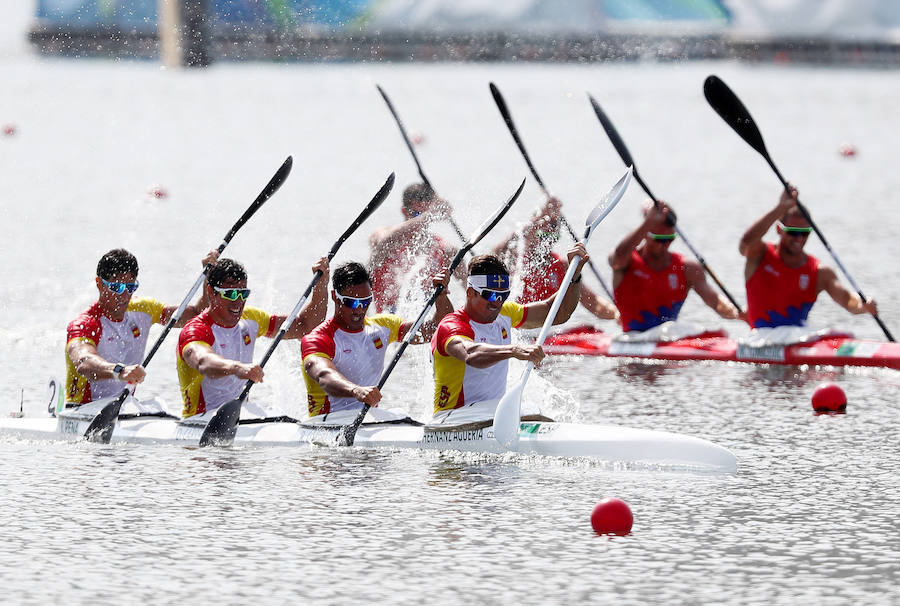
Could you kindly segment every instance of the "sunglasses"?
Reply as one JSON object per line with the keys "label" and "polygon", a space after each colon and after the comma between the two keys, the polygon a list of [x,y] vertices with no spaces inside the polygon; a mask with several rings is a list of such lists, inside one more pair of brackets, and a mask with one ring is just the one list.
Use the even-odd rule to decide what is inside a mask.
{"label": "sunglasses", "polygon": [[336,298],[345,306],[352,310],[363,309],[367,309],[370,305],[372,303],[373,297],[371,296],[363,298],[356,298],[342,295],[335,293]]}
{"label": "sunglasses", "polygon": [[677,237],[677,233],[665,234],[657,234],[652,232],[648,232],[648,236],[653,240],[662,244],[670,244]]}
{"label": "sunglasses", "polygon": [[102,283],[112,292],[116,294],[123,294],[126,290],[130,293],[135,292],[139,286],[138,282],[129,283],[123,282],[113,282],[105,280],[101,278]]}
{"label": "sunglasses", "polygon": [[247,288],[233,288],[213,287],[214,291],[218,293],[224,299],[230,301],[235,301],[240,299],[245,301],[250,296],[251,290]]}
{"label": "sunglasses", "polygon": [[779,223],[779,226],[784,234],[793,237],[802,237],[807,236],[811,233],[812,229],[811,227],[792,227]]}
{"label": "sunglasses", "polygon": [[499,291],[479,288],[471,285],[468,285],[481,295],[481,297],[489,302],[504,302],[509,298],[511,291],[509,290]]}

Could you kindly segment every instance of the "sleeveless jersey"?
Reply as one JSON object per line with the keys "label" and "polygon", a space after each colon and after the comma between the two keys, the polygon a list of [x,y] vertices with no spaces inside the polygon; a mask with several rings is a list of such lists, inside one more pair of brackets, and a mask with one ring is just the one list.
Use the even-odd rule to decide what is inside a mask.
{"label": "sleeveless jersey", "polygon": [[806,324],[807,317],[817,298],[817,276],[819,260],[808,254],[806,263],[798,268],[790,268],[781,259],[774,244],[766,242],[766,248],[762,261],[746,283],[749,322],[752,327],[802,326]]}
{"label": "sleeveless jersey", "polygon": [[255,342],[258,336],[272,337],[279,328],[276,318],[257,308],[245,307],[240,320],[231,328],[220,326],[211,319],[207,310],[192,319],[181,329],[177,347],[177,368],[183,403],[183,418],[213,410],[239,395],[246,380],[231,375],[217,378],[206,377],[186,363],[182,356],[186,345],[197,342],[209,345],[213,352],[227,359],[252,364]]}
{"label": "sleeveless jersey", "polygon": [[557,292],[564,278],[568,268],[567,262],[553,251],[551,263],[547,266],[535,266],[523,276],[524,286],[522,295],[517,298],[518,302],[525,304],[544,300]]}
{"label": "sleeveless jersey", "polygon": [[[376,385],[383,371],[385,355],[388,343],[399,341],[399,333],[403,320],[398,316],[390,314],[379,314],[365,318],[363,329],[357,332],[350,332],[340,329],[332,317],[301,339],[301,353],[304,364],[309,356],[321,356],[332,360],[336,368],[344,377],[360,386]],[[353,397],[336,397],[326,394],[320,385],[306,373],[304,367],[304,377],[307,389],[309,417],[345,410],[361,409],[364,405]]]}
{"label": "sleeveless jersey", "polygon": [[490,324],[474,322],[462,308],[444,317],[439,324],[431,342],[435,384],[434,412],[458,408],[471,403],[502,398],[506,390],[508,359],[484,368],[470,367],[447,352],[446,347],[452,339],[465,339],[495,345],[508,345],[511,340],[511,327],[520,328],[527,316],[527,311],[523,305],[508,300],[501,308],[499,317]]}
{"label": "sleeveless jersey", "polygon": [[[375,310],[379,312],[395,309],[398,299],[405,294],[406,290],[412,288],[419,289],[422,293],[431,292],[432,279],[435,274],[449,265],[450,260],[445,252],[445,245],[442,239],[436,236],[427,235],[428,239],[423,246],[417,247],[413,244],[398,247],[377,265],[371,267],[372,288]],[[413,252],[418,248],[419,252]]]}
{"label": "sleeveless jersey", "polygon": [[677,253],[671,253],[671,263],[659,272],[651,270],[637,250],[631,253],[631,260],[621,282],[614,290],[615,303],[619,310],[623,331],[643,331],[677,318],[688,293],[688,288],[683,257]]}
{"label": "sleeveless jersey", "polygon": [[[100,356],[111,363],[118,363],[126,366],[141,364],[149,335],[149,327],[154,323],[160,323],[164,304],[151,298],[133,297],[130,301],[122,321],[115,322],[103,314],[98,301],[68,325],[66,347],[74,340],[88,342],[95,345]],[[73,361],[66,355],[66,402],[82,404],[119,394],[126,385],[113,379],[91,381],[77,373]]]}

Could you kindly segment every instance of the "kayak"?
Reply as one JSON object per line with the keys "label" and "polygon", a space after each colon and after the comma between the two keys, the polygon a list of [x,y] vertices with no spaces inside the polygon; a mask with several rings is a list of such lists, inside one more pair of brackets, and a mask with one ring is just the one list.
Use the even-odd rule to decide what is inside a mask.
{"label": "kayak", "polygon": [[699,361],[706,360],[787,365],[832,366],[862,366],[900,369],[900,343],[856,339],[846,334],[828,334],[803,343],[783,344],[772,343],[759,345],[744,343],[729,337],[723,331],[709,331],[671,341],[630,342],[617,340],[616,336],[591,326],[579,326],[556,334],[547,339],[543,347],[547,354],[562,355],[569,354],[685,361]]}
{"label": "kayak", "polygon": [[[737,467],[736,457],[729,450],[704,439],[667,432],[614,426],[540,421],[522,421],[519,427],[519,444],[514,452],[557,457],[586,457],[612,463],[735,474]],[[363,424],[357,432],[353,447],[499,453],[509,452],[494,437],[493,427],[487,423],[482,425],[470,423],[456,426],[427,426],[405,417],[400,419]],[[298,421],[284,417],[273,419],[242,419],[238,426],[234,442],[235,447],[278,446],[333,446],[342,426],[356,416],[357,411],[329,415],[327,422]],[[205,425],[194,418],[186,421],[164,416],[129,415],[116,421],[110,443],[171,444],[197,448]],[[59,417],[0,418],[0,435],[31,439],[72,440],[82,439],[92,416],[65,411]]]}

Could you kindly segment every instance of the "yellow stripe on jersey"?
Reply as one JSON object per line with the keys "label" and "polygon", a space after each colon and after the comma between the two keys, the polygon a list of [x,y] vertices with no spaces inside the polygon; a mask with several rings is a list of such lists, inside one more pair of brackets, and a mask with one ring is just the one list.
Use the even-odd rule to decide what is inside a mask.
{"label": "yellow stripe on jersey", "polygon": [[132,297],[126,310],[145,313],[152,319],[152,323],[161,324],[161,318],[165,305],[161,302],[152,298],[140,297]]}
{"label": "yellow stripe on jersey", "polygon": [[[435,413],[456,408],[463,404],[463,384],[466,368],[466,363],[452,356],[445,356],[435,352],[433,358],[435,382],[434,407]],[[444,348],[446,352],[446,344],[455,339],[472,341],[470,337],[463,335],[452,335],[445,340]]]}
{"label": "yellow stripe on jersey", "polygon": [[393,314],[378,314],[365,318],[366,324],[375,324],[390,329],[389,342],[395,342],[399,341],[399,332],[403,322],[402,318]]}
{"label": "yellow stripe on jersey", "polygon": [[258,308],[252,307],[245,307],[241,315],[242,319],[247,319],[257,323],[258,327],[257,337],[264,336],[267,334],[271,320],[271,316],[266,312]]}
{"label": "yellow stripe on jersey", "polygon": [[[199,413],[201,400],[202,386],[204,375],[187,364],[181,354],[176,357],[176,367],[183,400],[183,409],[182,413],[183,419]],[[211,344],[198,340],[185,344],[185,348],[190,345],[200,344],[211,348]]]}
{"label": "yellow stripe on jersey", "polygon": [[507,301],[501,306],[500,314],[509,317],[514,328],[520,327],[524,321],[526,316],[526,311],[523,305],[513,301]]}
{"label": "yellow stripe on jersey", "polygon": [[308,406],[309,416],[311,417],[323,414],[328,410],[328,396],[322,388],[305,370],[305,361],[311,357],[318,356],[327,359],[331,359],[328,355],[318,352],[306,356],[303,360],[303,374],[307,391]]}

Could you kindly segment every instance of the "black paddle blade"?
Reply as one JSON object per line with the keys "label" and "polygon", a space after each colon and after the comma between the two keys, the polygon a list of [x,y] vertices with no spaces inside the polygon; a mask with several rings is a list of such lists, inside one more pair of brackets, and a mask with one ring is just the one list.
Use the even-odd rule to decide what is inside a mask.
{"label": "black paddle blade", "polygon": [[117,399],[107,404],[94,418],[85,432],[84,436],[86,440],[94,443],[107,444],[110,442],[114,427],[122,405],[128,395],[129,391],[126,387]]}
{"label": "black paddle blade", "polygon": [[589,94],[589,99],[596,115],[614,147],[619,154],[626,166],[632,166],[634,171],[634,163],[630,153],[627,147],[614,126],[597,101]]}
{"label": "black paddle blade", "polygon": [[508,107],[504,99],[497,86],[493,82],[489,82],[489,87],[496,104],[523,158],[536,181],[545,194],[549,196],[546,186],[537,172],[533,164],[515,125]]}
{"label": "black paddle blade", "polygon": [[232,227],[224,239],[225,244],[229,243],[236,233],[274,193],[276,193],[286,180],[291,171],[293,162],[292,156],[288,156],[280,167],[250,206]]}
{"label": "black paddle blade", "polygon": [[352,423],[342,427],[335,439],[335,445],[343,447],[348,447],[353,445],[355,440],[355,436],[365,417],[370,407],[369,405],[365,405]]}
{"label": "black paddle blade", "polygon": [[761,134],[754,120],[742,102],[728,86],[715,75],[709,75],[704,82],[704,95],[710,105],[722,118],[731,127],[752,147],[765,158],[770,159]]}
{"label": "black paddle blade", "polygon": [[220,407],[214,415],[205,428],[199,442],[199,446],[203,447],[210,446],[219,446],[226,447],[232,444],[236,435],[237,425],[240,415],[242,404],[242,399],[236,399],[228,402]]}
{"label": "black paddle blade", "polygon": [[368,217],[378,209],[391,191],[395,181],[395,173],[392,172],[382,186],[354,221],[348,228],[339,238],[332,247],[328,255],[329,260],[333,259],[339,249],[342,245],[359,227]]}

